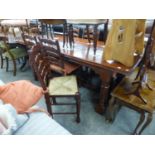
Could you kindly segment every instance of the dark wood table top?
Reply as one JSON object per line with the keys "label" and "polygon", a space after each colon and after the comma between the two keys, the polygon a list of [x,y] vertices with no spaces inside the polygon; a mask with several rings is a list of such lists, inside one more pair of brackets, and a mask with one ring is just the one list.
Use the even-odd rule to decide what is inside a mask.
{"label": "dark wood table top", "polygon": [[118,62],[114,61],[108,61],[103,60],[104,47],[103,42],[98,42],[97,51],[96,49],[96,54],[94,55],[93,45],[91,45],[86,41],[88,40],[82,39],[77,39],[76,37],[74,47],[73,49],[67,48],[68,47],[63,48],[62,43],[62,38],[59,37],[60,43],[61,51],[64,55],[67,58],[83,64],[88,65],[88,66],[97,68],[102,69],[106,69],[114,72],[119,73],[126,75],[130,74],[137,66],[141,60],[142,58],[143,57],[138,55],[136,56],[135,57],[135,62],[133,66],[132,67],[128,67]]}
{"label": "dark wood table top", "polygon": [[[94,55],[93,45],[88,43],[86,39],[76,38],[75,37],[75,41],[74,48],[66,47],[63,48],[63,41],[62,36],[59,36],[59,35],[55,38],[59,40],[61,51],[63,53],[64,57],[79,64],[88,66],[93,68],[104,69],[108,70],[113,72],[122,74],[127,75],[131,74],[133,71],[138,65],[142,58],[142,54],[140,57],[139,55],[135,56],[135,62],[133,66],[132,67],[128,67],[120,63],[115,61],[111,61],[107,62],[108,61],[103,60],[104,47],[104,43],[102,42],[98,42],[97,51],[96,49],[96,54]],[[24,42],[22,41],[18,41],[18,43],[24,44]]]}

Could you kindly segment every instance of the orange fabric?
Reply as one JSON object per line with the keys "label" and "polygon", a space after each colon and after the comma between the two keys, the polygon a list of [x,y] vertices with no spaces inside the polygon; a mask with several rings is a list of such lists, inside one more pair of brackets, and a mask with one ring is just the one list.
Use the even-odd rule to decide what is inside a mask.
{"label": "orange fabric", "polygon": [[19,113],[23,113],[29,109],[32,106],[38,102],[38,101],[42,96],[44,92],[42,88],[33,84],[29,81],[23,80],[18,81],[12,82],[2,86],[0,86],[0,99],[3,100],[4,103],[9,103],[13,105],[17,111]]}

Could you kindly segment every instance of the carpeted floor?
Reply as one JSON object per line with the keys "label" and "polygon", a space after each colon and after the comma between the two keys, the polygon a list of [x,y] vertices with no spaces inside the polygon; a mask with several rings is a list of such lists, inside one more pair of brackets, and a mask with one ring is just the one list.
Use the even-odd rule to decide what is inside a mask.
{"label": "carpeted floor", "polygon": [[[116,118],[114,122],[112,124],[107,122],[106,121],[104,117],[104,116],[98,114],[94,111],[94,107],[97,102],[98,97],[99,93],[90,90],[83,87],[80,88],[81,100],[81,123],[77,124],[75,121],[75,116],[73,115],[56,115],[55,114],[54,119],[67,129],[73,134],[78,135],[127,135],[131,134],[135,127],[139,119],[139,114],[127,108],[123,107],[121,109],[118,113]],[[31,70],[28,66],[25,71],[20,71],[18,68],[17,75],[13,76],[11,65],[11,62],[10,64],[10,71],[8,72],[5,71],[5,65],[3,69],[0,69],[0,79],[1,79],[6,83],[12,81],[14,81],[24,79],[32,81],[35,84],[39,85],[39,82],[34,80],[34,78]],[[152,122],[148,127],[142,134],[148,135],[152,135],[155,134],[155,121],[154,118]],[[39,101],[38,105],[39,105],[46,108],[44,98],[43,98]],[[63,106],[63,110],[67,109]],[[18,67],[19,69],[19,64]]]}

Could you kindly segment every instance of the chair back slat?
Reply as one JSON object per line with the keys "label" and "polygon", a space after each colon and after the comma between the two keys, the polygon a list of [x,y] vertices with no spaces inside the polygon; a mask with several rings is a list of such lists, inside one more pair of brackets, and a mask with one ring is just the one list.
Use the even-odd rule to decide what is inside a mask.
{"label": "chair back slat", "polygon": [[35,36],[32,36],[28,34],[22,33],[22,37],[25,44],[28,48],[30,48],[34,45],[37,44],[37,40]]}
{"label": "chair back slat", "polygon": [[58,40],[54,40],[46,39],[39,38],[39,40],[41,44],[43,47],[43,51],[45,56],[49,59],[51,65],[52,64],[56,65],[62,68],[64,68],[64,62],[62,53],[61,53],[59,44]]}
{"label": "chair back slat", "polygon": [[48,84],[47,82],[51,71],[50,69],[50,65],[47,58],[45,57],[43,57],[45,56],[41,54],[41,49],[44,48],[40,45],[34,45],[32,49],[32,52],[30,56],[30,61],[34,69],[41,84],[44,90],[46,90]]}

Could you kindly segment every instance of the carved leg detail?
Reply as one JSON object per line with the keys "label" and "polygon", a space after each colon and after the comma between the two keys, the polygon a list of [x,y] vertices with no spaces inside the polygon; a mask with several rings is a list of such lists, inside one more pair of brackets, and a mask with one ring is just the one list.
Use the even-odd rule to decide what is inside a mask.
{"label": "carved leg detail", "polygon": [[137,131],[140,126],[144,121],[145,117],[145,113],[146,112],[142,111],[140,117],[140,119],[135,129],[133,134],[135,135],[136,133],[137,135]]}

